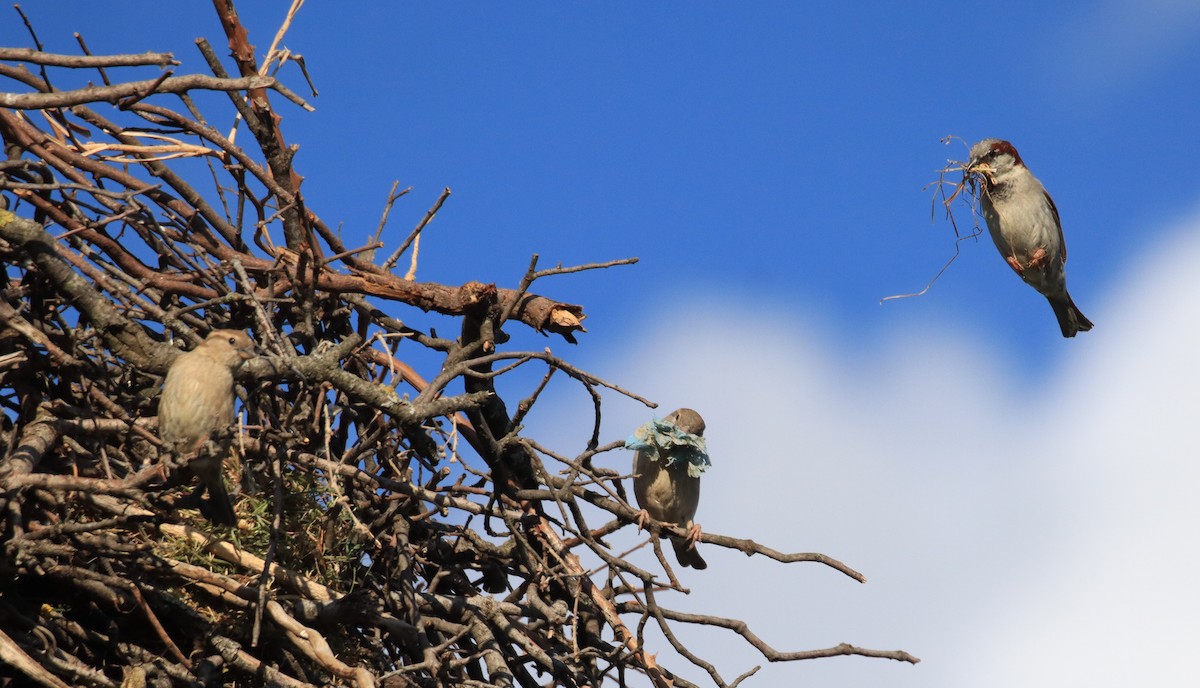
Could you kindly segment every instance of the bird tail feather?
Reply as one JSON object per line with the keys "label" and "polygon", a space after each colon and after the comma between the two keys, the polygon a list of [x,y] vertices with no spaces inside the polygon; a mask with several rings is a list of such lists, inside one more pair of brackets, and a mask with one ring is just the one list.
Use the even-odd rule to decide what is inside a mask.
{"label": "bird tail feather", "polygon": [[219,475],[216,481],[205,481],[204,485],[206,486],[209,497],[204,514],[214,525],[232,526],[237,523],[236,517],[230,497]]}
{"label": "bird tail feather", "polygon": [[671,538],[671,542],[678,562],[681,566],[694,568],[698,570],[707,569],[707,562],[700,556],[695,547],[694,543],[690,543],[686,540],[677,538]]}
{"label": "bird tail feather", "polygon": [[1065,299],[1053,298],[1048,298],[1059,324],[1063,336],[1068,338],[1076,336],[1077,332],[1088,331],[1093,328],[1093,323],[1086,318],[1074,303],[1069,294],[1064,294]]}

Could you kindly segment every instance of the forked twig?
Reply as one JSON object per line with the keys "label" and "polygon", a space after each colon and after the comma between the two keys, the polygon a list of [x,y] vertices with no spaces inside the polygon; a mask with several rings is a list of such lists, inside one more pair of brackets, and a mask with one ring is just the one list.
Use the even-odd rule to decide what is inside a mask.
{"label": "forked twig", "polygon": [[[389,258],[384,262],[383,267],[385,271],[393,268],[400,257],[408,247],[418,241],[422,231],[433,219],[451,193],[450,187],[445,187],[433,205],[418,224]],[[414,255],[412,259],[409,274],[415,274],[417,250],[414,246]],[[414,278],[406,276],[409,280]]]}

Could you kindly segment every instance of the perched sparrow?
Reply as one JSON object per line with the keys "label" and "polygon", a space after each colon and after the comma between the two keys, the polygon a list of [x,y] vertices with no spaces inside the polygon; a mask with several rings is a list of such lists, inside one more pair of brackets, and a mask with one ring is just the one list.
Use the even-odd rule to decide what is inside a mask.
{"label": "perched sparrow", "polygon": [[693,521],[700,495],[700,474],[710,465],[703,436],[705,423],[695,410],[680,408],[661,420],[655,419],[639,428],[626,442],[626,447],[636,451],[633,463],[635,498],[641,510],[638,520],[639,526],[643,526],[647,516],[661,522],[677,525],[687,529],[689,536],[685,539],[672,536],[671,542],[680,566],[705,569],[707,565],[694,547],[701,534],[701,526]]}
{"label": "perched sparrow", "polygon": [[1057,318],[1064,337],[1074,337],[1078,332],[1091,330],[1093,325],[1077,308],[1066,289],[1064,269],[1067,253],[1058,212],[1049,194],[1024,164],[1016,150],[1009,142],[996,139],[984,139],[971,148],[967,174],[979,173],[984,179],[982,210],[991,235],[1001,254],[1022,279],[1048,299]]}
{"label": "perched sparrow", "polygon": [[193,495],[198,498],[206,489],[209,495],[211,521],[221,525],[234,525],[236,521],[231,502],[223,481],[222,465],[224,456],[222,452],[200,451],[213,434],[228,428],[234,421],[233,371],[244,361],[254,356],[253,341],[245,332],[236,330],[213,330],[198,347],[177,357],[167,372],[159,407],[159,430],[161,438],[183,459],[191,458],[188,467],[202,482]]}

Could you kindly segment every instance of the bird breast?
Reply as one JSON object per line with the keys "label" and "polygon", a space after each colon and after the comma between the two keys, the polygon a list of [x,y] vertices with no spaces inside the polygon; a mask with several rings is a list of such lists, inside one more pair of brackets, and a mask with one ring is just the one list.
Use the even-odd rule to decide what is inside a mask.
{"label": "bird breast", "polygon": [[[996,188],[984,195],[983,210],[989,232],[998,249],[1006,256],[1015,256],[1022,265],[1026,265],[1039,248],[1045,249],[1046,254],[1053,259],[1061,253],[1061,237],[1059,228],[1042,186],[1031,174],[1026,174]],[[1032,203],[1016,199],[1033,197],[1039,201]],[[1028,185],[1033,189],[1013,188]]]}
{"label": "bird breast", "polygon": [[638,452],[635,457],[634,470],[634,490],[639,505],[655,520],[672,523],[683,524],[689,523],[695,515],[699,499],[700,487],[700,480],[687,475],[686,462],[677,462],[676,466],[670,468],[663,466],[661,462],[652,460],[642,452]]}
{"label": "bird breast", "polygon": [[179,445],[182,450],[193,450],[214,431],[229,425],[233,420],[233,377],[228,367],[198,352],[189,352],[181,356],[168,371],[160,404],[160,433],[164,440]]}

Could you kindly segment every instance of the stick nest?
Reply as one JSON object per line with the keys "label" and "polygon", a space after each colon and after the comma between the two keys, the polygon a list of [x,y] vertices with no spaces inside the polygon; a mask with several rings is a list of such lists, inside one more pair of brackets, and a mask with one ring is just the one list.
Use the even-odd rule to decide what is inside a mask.
{"label": "stick nest", "polygon": [[[624,685],[637,673],[656,686],[692,686],[674,671],[686,670],[726,687],[757,670],[727,682],[713,662],[690,651],[673,629],[698,624],[737,633],[772,662],[852,654],[916,662],[908,653],[842,646],[793,652],[773,650],[739,620],[674,611],[668,602],[686,589],[663,555],[658,535],[674,526],[650,523],[651,568],[611,549],[610,537],[632,533],[637,514],[624,495],[628,473],[600,466],[596,458],[622,445],[601,440],[601,401],[614,395],[651,403],[538,347],[522,349],[508,342],[554,336],[573,342],[583,331],[584,308],[531,292],[547,277],[630,264],[635,259],[540,269],[536,255],[511,289],[472,281],[453,286],[406,279],[390,271],[450,195],[445,190],[394,255],[375,262],[388,212],[406,192],[389,192],[379,228],[364,246],[347,246],[306,203],[275,105],[308,105],[268,72],[282,54],[271,51],[260,67],[232,7],[216,2],[240,77],[231,77],[206,41],[197,44],[211,74],[173,76],[170,54],[90,55],[53,55],[40,50],[0,49],[0,76],[15,92],[1,93],[0,132],[9,155],[0,164],[0,408],[0,678],[41,685],[448,686]],[[230,430],[236,456],[224,462],[240,524],[217,530],[197,513],[174,505],[187,486],[164,463],[155,423],[161,379],[173,358],[215,328],[249,329],[263,354],[238,371],[240,423]],[[595,403],[591,434],[578,454],[562,454],[522,434],[523,422],[550,383],[578,385]],[[863,575],[822,553],[785,554],[748,540],[705,532],[703,543],[786,562],[816,562],[859,581]],[[643,632],[648,623],[662,630],[680,665],[661,667]],[[500,376],[525,395],[513,404],[495,389]],[[161,70],[147,78],[120,80],[126,70]],[[609,465],[628,466],[629,454],[604,457]],[[236,120],[240,136],[211,124]],[[455,329],[451,339],[437,335],[434,324]]]}

